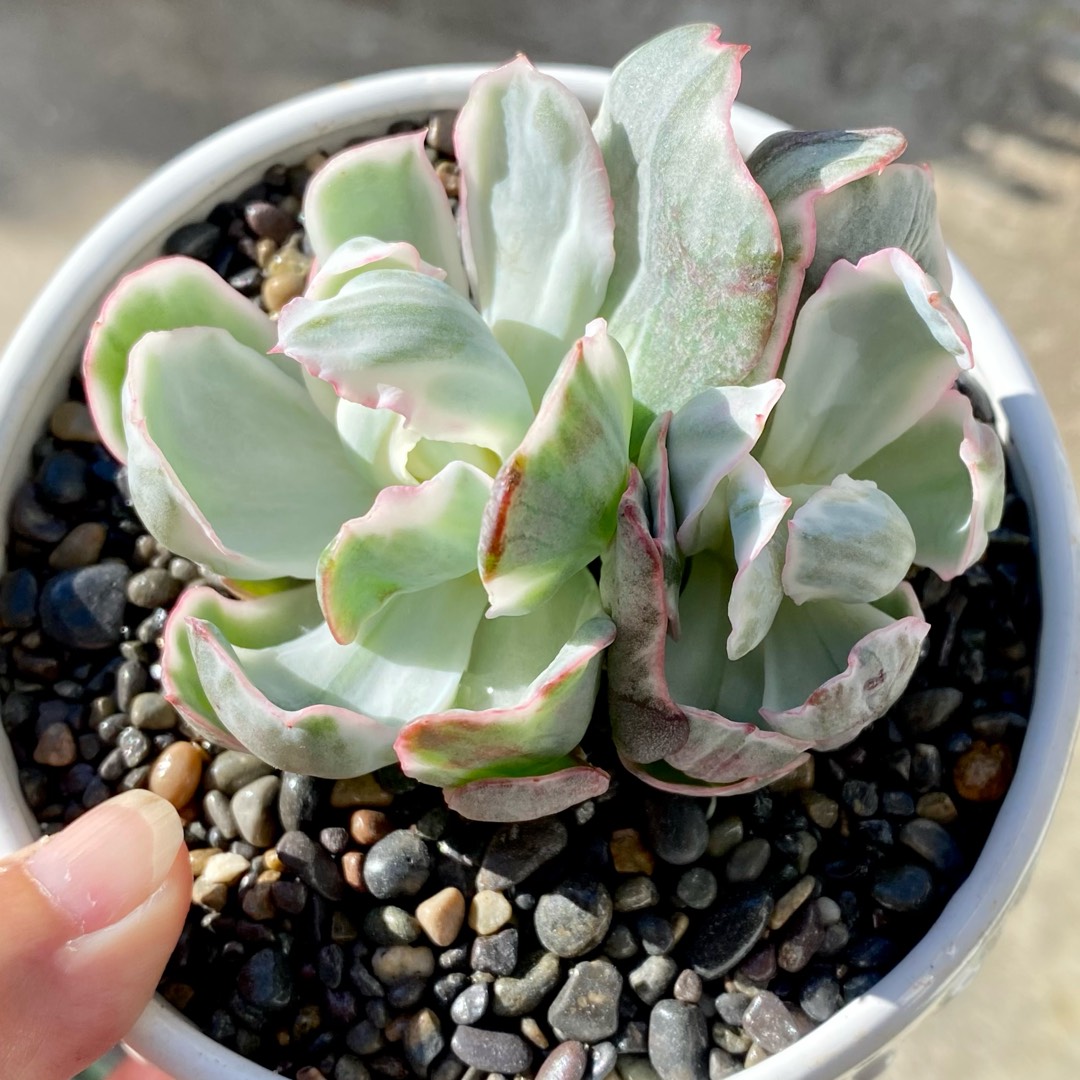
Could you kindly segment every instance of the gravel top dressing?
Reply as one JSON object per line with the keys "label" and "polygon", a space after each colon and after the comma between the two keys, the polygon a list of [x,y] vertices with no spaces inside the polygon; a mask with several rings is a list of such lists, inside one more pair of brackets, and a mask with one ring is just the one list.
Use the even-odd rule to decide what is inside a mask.
{"label": "gravel top dressing", "polygon": [[[189,731],[159,690],[159,643],[168,608],[202,572],[146,535],[126,498],[125,473],[99,444],[76,381],[39,442],[10,516],[7,572],[0,580],[0,694],[26,800],[49,833],[121,790],[146,786],[173,802],[184,818],[195,878],[190,918],[161,984],[162,994],[211,1036],[285,1076],[309,1080],[540,1074],[547,1080],[599,1080],[616,1069],[628,1080],[718,1080],[782,1050],[876,983],[922,936],[975,863],[1010,782],[1030,706],[1039,603],[1025,507],[1011,485],[1004,518],[984,560],[948,585],[926,570],[912,580],[932,628],[917,672],[901,702],[856,740],[756,794],[715,800],[668,796],[638,783],[618,766],[601,717],[585,741],[590,760],[613,773],[608,794],[557,816],[511,826],[469,822],[446,810],[439,792],[392,770],[336,782],[277,772],[248,754],[212,749]],[[260,184],[171,236],[166,250],[198,257],[272,314],[302,290],[309,265],[296,215],[316,157],[297,167],[272,167]],[[429,145],[449,194],[456,196],[457,170],[448,156],[452,115],[439,114],[430,125]],[[969,388],[984,420],[986,404]]]}

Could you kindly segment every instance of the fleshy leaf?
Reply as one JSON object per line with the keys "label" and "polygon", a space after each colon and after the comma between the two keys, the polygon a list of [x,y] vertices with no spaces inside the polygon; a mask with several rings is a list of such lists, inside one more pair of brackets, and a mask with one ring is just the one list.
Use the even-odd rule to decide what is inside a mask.
{"label": "fleshy leaf", "polygon": [[[905,151],[906,139],[899,131],[888,128],[847,131],[781,131],[763,140],[746,161],[750,172],[767,195],[777,216],[784,254],[779,277],[776,318],[766,347],[753,374],[746,380],[751,383],[763,382],[776,374],[789,339],[807,268],[811,265],[818,244],[817,207],[822,197],[874,172],[878,172]],[[827,265],[846,253],[840,251]],[[873,251],[890,245],[879,244]]]}
{"label": "fleshy leaf", "polygon": [[468,464],[456,462],[420,485],[387,487],[380,491],[366,515],[345,523],[320,558],[318,572],[320,603],[335,639],[342,644],[353,641],[365,623],[395,595],[422,590],[468,573],[475,568],[476,541],[483,509],[492,485],[489,477]]}
{"label": "fleshy leaf", "polygon": [[600,796],[608,789],[611,777],[603,770],[567,759],[552,771],[536,775],[497,777],[478,780],[459,786],[444,789],[444,798],[449,808],[465,818],[481,821],[526,821],[558,813],[588,799]]}
{"label": "fleshy leaf", "polygon": [[479,550],[480,571],[490,599],[489,617],[524,614],[545,601],[570,577],[600,555],[614,533],[616,510],[626,483],[633,402],[627,361],[618,343],[608,335],[602,320],[594,321],[564,359],[525,438],[496,475],[491,498],[485,510]]}
{"label": "fleshy leaf", "polygon": [[[702,518],[720,483],[749,453],[759,438],[769,415],[784,391],[784,385],[779,379],[753,387],[726,386],[709,388],[697,395],[673,416],[667,439],[672,494],[676,515],[678,545],[685,554],[692,555],[706,546],[708,539]],[[720,518],[727,518],[726,508]]]}
{"label": "fleshy leaf", "polygon": [[533,773],[536,762],[559,759],[575,748],[585,732],[593,712],[600,670],[600,655],[615,635],[614,625],[601,611],[595,581],[584,571],[567,583],[549,602],[531,614],[511,619],[485,620],[477,631],[467,671],[451,708],[415,721],[403,729],[395,747],[405,773],[432,785],[447,786],[485,777]]}
{"label": "fleshy leaf", "polygon": [[784,594],[781,579],[786,537],[778,529],[792,502],[772,487],[764,471],[754,458],[747,457],[733,470],[728,483],[729,517],[735,556],[738,569],[733,580],[728,606],[728,616],[732,628],[725,645],[729,659],[737,660],[757,646],[767,633]]}
{"label": "fleshy leaf", "polygon": [[415,717],[444,709],[453,700],[471,651],[473,633],[482,616],[485,596],[474,573],[425,591],[397,596],[368,621],[360,638],[350,645],[337,645],[325,623],[292,639],[262,649],[231,645],[223,628],[208,620],[186,619],[189,645],[205,697],[222,725],[251,752],[277,767],[332,778],[357,776],[394,762],[393,744],[401,727]]}
{"label": "fleshy leaf", "polygon": [[915,614],[895,620],[872,605],[823,601],[801,607],[784,602],[764,643],[765,689],[761,714],[770,727],[793,738],[812,741],[816,749],[829,751],[847,743],[872,721],[883,715],[902,694],[918,662],[922,640],[929,631],[929,624]]}
{"label": "fleshy leaf", "polygon": [[144,336],[132,351],[125,391],[125,428],[129,449],[129,482],[134,502],[147,528],[168,548],[228,576],[249,579],[284,577],[312,578],[321,552],[343,521],[368,510],[376,491],[372,478],[348,452],[300,384],[219,328],[186,328]]}
{"label": "fleshy leaf", "polygon": [[[123,277],[106,300],[90,332],[82,362],[87,401],[103,441],[117,459],[126,461],[126,439],[123,428],[121,394],[131,349],[146,333],[195,326],[213,326],[227,331],[238,341],[264,355],[275,343],[275,327],[267,315],[225,283],[220,276],[204,264],[193,259],[177,256],[157,260]],[[274,364],[296,379],[300,374],[295,365],[284,359],[273,358],[264,362]]]}
{"label": "fleshy leaf", "polygon": [[678,603],[684,561],[676,541],[676,520],[671,488],[667,440],[673,413],[667,411],[656,419],[645,436],[638,459],[638,466],[647,490],[650,529],[658,548],[664,570],[669,633],[677,639],[680,634]]}
{"label": "fleshy leaf", "polygon": [[900,507],[873,482],[840,475],[831,484],[814,492],[789,520],[787,545],[782,577],[784,590],[798,606],[810,601],[827,599],[850,603],[875,601],[893,590],[909,571],[916,551],[916,538]]}
{"label": "fleshy leaf", "polygon": [[795,770],[807,760],[810,755],[803,753],[771,773],[754,775],[730,784],[717,784],[693,778],[662,761],[643,766],[621,755],[621,760],[627,770],[649,785],[666,792],[699,797],[740,795],[755,791],[770,784]]}
{"label": "fleshy leaf", "polygon": [[404,242],[412,245],[426,262],[446,271],[448,284],[463,296],[469,292],[461,261],[455,221],[443,186],[426,154],[424,130],[366,142],[335,155],[312,178],[305,192],[303,214],[307,237],[319,263],[324,263],[339,246],[356,237],[372,237],[390,243]]}
{"label": "fleshy leaf", "polygon": [[898,248],[904,251],[948,293],[952,283],[952,273],[938,217],[932,172],[927,165],[891,164],[877,175],[869,175],[820,199],[816,205],[817,239],[813,260],[805,273],[804,296],[817,289],[830,267],[841,258],[853,262],[884,248]]}
{"label": "fleshy leaf", "polygon": [[647,496],[640,473],[632,466],[629,483],[619,505],[616,537],[602,563],[601,588],[603,599],[617,627],[616,638],[608,652],[609,709],[614,739],[621,752],[641,764],[658,760],[682,746],[688,734],[688,720],[670,696],[665,671],[665,646],[668,621],[664,566],[660,551],[650,531],[645,502]]}
{"label": "fleshy leaf", "polygon": [[947,391],[936,405],[907,432],[889,444],[857,470],[857,476],[872,480],[889,493],[910,522],[916,540],[915,563],[929,567],[946,581],[965,571],[987,549],[988,533],[997,527],[1002,513],[1005,467],[1001,443],[992,428],[975,420],[969,400],[958,391]]}
{"label": "fleshy leaf", "polygon": [[505,457],[518,445],[534,414],[521,376],[471,304],[442,281],[406,270],[372,270],[350,280],[334,298],[318,302],[299,297],[286,306],[279,318],[280,348],[314,375],[329,382],[341,397],[371,407],[388,408],[405,416],[409,426],[429,439],[481,445]]}
{"label": "fleshy leaf", "polygon": [[730,123],[730,108],[740,82],[740,63],[747,46],[722,43],[718,27],[700,24],[675,29],[641,46],[615,67],[594,127],[609,176],[615,207],[615,265],[603,309],[612,333],[628,352],[636,399],[653,414],[678,408],[704,387],[738,383],[754,367],[766,343],[776,312],[776,284],[781,261],[779,229],[767,199],[750,175],[736,145]]}
{"label": "fleshy leaf", "polygon": [[566,352],[601,308],[614,260],[611,196],[601,155],[582,105],[558,80],[539,72],[521,55],[513,61],[476,79],[454,129],[461,172],[460,219],[465,263],[475,299],[486,321],[523,376],[537,406]]}
{"label": "fleshy leaf", "polygon": [[209,622],[220,628],[227,639],[238,647],[255,649],[280,645],[319,625],[323,621],[314,585],[279,590],[256,598],[239,600],[226,597],[210,587],[197,587],[183,592],[170,613],[163,635],[162,663],[162,683],[167,697],[186,719],[197,727],[213,742],[234,749],[244,749],[243,745],[222,725],[204,692],[191,649],[188,627],[189,618]]}
{"label": "fleshy leaf", "polygon": [[424,274],[440,280],[446,280],[446,271],[423,261],[415,247],[404,242],[390,243],[363,235],[348,240],[332,251],[325,261],[319,266],[303,294],[309,299],[322,300],[335,296],[348,281],[362,273],[377,269],[403,269]]}
{"label": "fleshy leaf", "polygon": [[786,389],[754,454],[778,487],[799,483],[827,484],[840,473],[850,473],[912,426],[972,362],[966,327],[953,304],[909,256],[895,248],[864,257],[857,266],[841,261],[832,266],[818,292],[808,300],[799,315],[783,370]]}

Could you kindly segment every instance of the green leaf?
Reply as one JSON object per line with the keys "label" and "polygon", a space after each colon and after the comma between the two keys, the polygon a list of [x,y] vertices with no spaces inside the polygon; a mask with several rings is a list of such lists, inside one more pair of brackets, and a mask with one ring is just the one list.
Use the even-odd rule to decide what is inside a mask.
{"label": "green leaf", "polygon": [[369,407],[388,408],[405,416],[408,426],[429,439],[481,445],[504,457],[518,445],[533,417],[531,401],[521,376],[470,303],[442,281],[406,270],[373,270],[351,279],[334,298],[321,301],[297,298],[284,309],[279,319],[280,348],[314,375],[330,383],[340,396]]}
{"label": "green leaf", "polygon": [[[264,354],[275,344],[275,327],[267,315],[225,283],[220,276],[204,264],[183,256],[156,260],[122,278],[107,298],[90,332],[83,360],[83,371],[88,403],[105,446],[121,461],[126,460],[127,452],[122,416],[121,395],[131,349],[146,333],[195,326],[211,326],[227,331],[242,344]],[[286,359],[274,357],[264,361],[294,378],[300,378],[299,367]]]}
{"label": "green leaf", "polygon": [[718,27],[699,24],[670,31],[637,49],[616,66],[594,127],[608,172],[615,209],[615,267],[601,314],[608,318],[612,335],[625,347],[633,376],[635,398],[654,413],[677,408],[705,387],[738,383],[753,368],[766,344],[776,311],[776,284],[781,262],[780,234],[770,205],[744,165],[730,126],[730,108],[740,82],[740,61],[747,47],[720,43]]}
{"label": "green leaf", "polygon": [[130,370],[125,386],[125,430],[129,447],[129,482],[134,503],[146,527],[168,548],[227,576],[246,579],[314,577],[319,555],[344,520],[366,512],[377,492],[372,476],[346,448],[300,384],[219,328],[186,328],[144,336],[132,351]]}
{"label": "green leaf", "polygon": [[448,284],[463,296],[469,293],[461,260],[455,221],[443,186],[426,154],[424,130],[371,141],[336,154],[311,178],[304,196],[303,214],[307,237],[320,264],[344,243],[357,237],[375,238],[388,243],[404,242],[415,247],[424,261],[446,271]]}
{"label": "green leaf", "polygon": [[347,240],[331,252],[317,269],[304,293],[308,299],[321,300],[332,298],[351,280],[360,274],[374,270],[404,269],[424,274],[439,280],[446,280],[446,271],[423,261],[415,247],[403,242],[391,243],[365,236],[358,236]]}
{"label": "green leaf", "polygon": [[480,77],[474,84],[454,130],[461,170],[460,221],[465,262],[474,296],[484,318],[523,375],[534,404],[538,405],[566,352],[601,308],[614,260],[611,198],[603,161],[582,105],[559,81],[536,71],[525,57],[521,57]]}
{"label": "green leaf", "polygon": [[480,571],[492,605],[489,617],[524,614],[546,601],[573,575],[602,553],[614,532],[617,506],[626,483],[632,402],[629,372],[621,347],[607,333],[602,320],[596,320],[565,357],[524,440],[498,471],[485,513],[479,551]]}

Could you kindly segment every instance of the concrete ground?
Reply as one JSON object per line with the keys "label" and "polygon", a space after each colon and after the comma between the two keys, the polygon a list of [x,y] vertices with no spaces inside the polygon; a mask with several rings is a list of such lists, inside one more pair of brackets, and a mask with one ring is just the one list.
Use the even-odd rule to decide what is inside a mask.
{"label": "concrete ground", "polygon": [[[610,64],[633,45],[665,27],[698,19],[718,21],[730,38],[751,42],[741,99],[807,128],[893,123],[910,135],[912,156],[935,162],[946,235],[1010,324],[1048,392],[1075,474],[1080,471],[1080,0],[751,0],[640,2],[629,0],[467,0],[458,4],[419,0],[81,0],[0,0],[0,342],[5,339],[43,281],[85,230],[141,178],[188,143],[259,107],[340,78],[424,62],[505,58],[520,48],[534,59]],[[1072,1080],[1080,1074],[1080,929],[1075,899],[1080,881],[1080,775],[1075,768],[1029,890],[973,985],[905,1041],[887,1076],[993,1080]]]}

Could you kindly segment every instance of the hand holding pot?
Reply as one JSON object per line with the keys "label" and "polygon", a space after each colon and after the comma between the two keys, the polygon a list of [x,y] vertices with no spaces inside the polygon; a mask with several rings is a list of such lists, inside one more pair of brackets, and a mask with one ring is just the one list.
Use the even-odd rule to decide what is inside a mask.
{"label": "hand holding pot", "polygon": [[171,804],[145,791],[130,791],[96,808],[62,831],[0,861],[0,909],[4,916],[4,931],[0,938],[0,1075],[10,1080],[65,1080],[111,1047],[127,1032],[149,1000],[183,924],[190,899],[191,876],[180,820]]}

